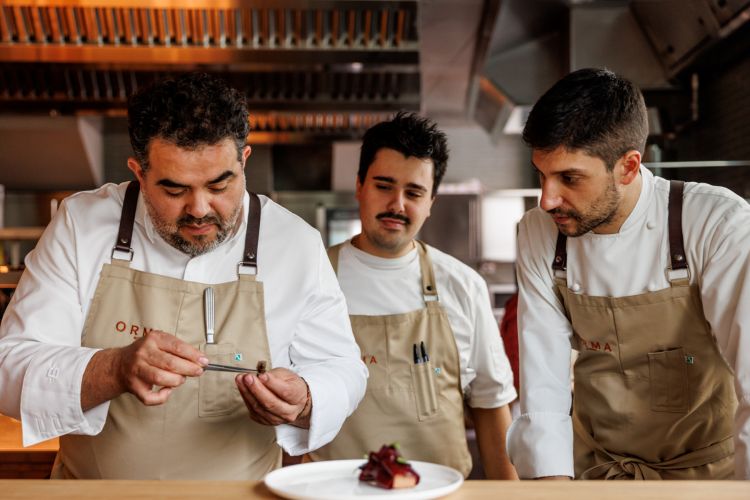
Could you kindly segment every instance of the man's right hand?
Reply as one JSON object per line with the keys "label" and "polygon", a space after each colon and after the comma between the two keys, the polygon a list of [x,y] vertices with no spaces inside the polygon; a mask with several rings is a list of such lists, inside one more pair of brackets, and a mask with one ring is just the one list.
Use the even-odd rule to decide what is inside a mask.
{"label": "man's right hand", "polygon": [[[200,376],[208,360],[200,350],[170,334],[159,331],[151,331],[126,347],[101,350],[93,356],[84,373],[81,395],[81,407],[85,411],[125,392],[130,392],[146,405],[159,405],[167,401],[173,389],[183,384],[188,376]],[[160,386],[157,391],[152,390],[154,386]]]}

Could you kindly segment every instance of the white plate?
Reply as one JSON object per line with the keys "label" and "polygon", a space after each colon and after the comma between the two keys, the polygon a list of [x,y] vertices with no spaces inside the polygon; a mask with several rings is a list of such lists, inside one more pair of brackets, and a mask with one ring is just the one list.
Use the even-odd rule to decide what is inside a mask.
{"label": "white plate", "polygon": [[431,499],[442,497],[458,489],[463,482],[463,476],[456,470],[446,466],[426,462],[410,461],[411,465],[420,476],[420,483],[413,488],[389,490],[369,485],[358,480],[359,466],[366,462],[362,459],[313,462],[285,467],[271,472],[265,476],[264,482],[273,493],[289,499],[302,500],[324,499],[329,500],[342,500],[359,498],[397,500],[408,500]]}

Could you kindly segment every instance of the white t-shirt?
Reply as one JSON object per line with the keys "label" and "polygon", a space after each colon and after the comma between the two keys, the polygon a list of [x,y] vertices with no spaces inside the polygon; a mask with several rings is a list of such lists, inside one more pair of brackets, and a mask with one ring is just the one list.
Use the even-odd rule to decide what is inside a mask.
{"label": "white t-shirt", "polygon": [[[109,401],[83,413],[79,402],[83,371],[97,349],[81,348],[81,333],[103,264],[109,262],[118,231],[126,183],[105,185],[97,190],[75,194],[64,201],[35,248],[26,258],[26,268],[0,326],[0,412],[22,420],[24,446],[69,433],[95,435],[101,431],[108,415]],[[345,302],[317,231],[268,198],[260,196],[262,206],[258,253],[258,280],[263,283],[267,331],[273,367],[287,367],[307,379],[314,403],[310,431],[287,425],[276,426],[277,442],[293,455],[324,445],[336,435],[346,417],[353,412],[365,392],[367,373],[352,334]],[[212,284],[235,280],[244,245],[249,196],[246,192],[241,227],[213,251],[193,258],[167,244],[156,232],[146,212],[143,197],[139,197],[133,236],[133,269],[190,281]]]}
{"label": "white t-shirt", "polygon": [[[558,231],[551,217],[538,207],[525,214],[520,226],[518,244],[519,305],[518,318],[521,359],[521,415],[509,429],[508,448],[513,462],[521,478],[561,475],[573,476],[573,435],[571,419],[570,362],[572,328],[555,293],[552,263]],[[750,306],[750,205],[728,189],[697,183],[685,183],[682,220],[684,242],[692,283],[699,286],[705,315],[723,357],[735,372],[739,405],[736,421],[735,453],[737,478],[750,479]],[[670,287],[665,270],[668,265],[668,203],[669,181],[655,176],[642,166],[642,188],[637,204],[616,235],[587,233],[579,237],[567,239],[567,285],[572,292],[596,296],[621,297],[656,291]]]}
{"label": "white t-shirt", "polygon": [[[428,247],[428,254],[432,262],[440,304],[445,310],[458,347],[461,370],[461,383],[469,406],[479,408],[496,408],[507,404],[516,398],[512,373],[492,311],[486,284],[479,274],[458,260],[432,247]],[[349,239],[341,248],[337,273],[351,315],[366,315],[375,316],[406,313],[425,307],[421,286],[421,274],[416,247],[406,255],[394,259],[377,257],[354,247]]]}

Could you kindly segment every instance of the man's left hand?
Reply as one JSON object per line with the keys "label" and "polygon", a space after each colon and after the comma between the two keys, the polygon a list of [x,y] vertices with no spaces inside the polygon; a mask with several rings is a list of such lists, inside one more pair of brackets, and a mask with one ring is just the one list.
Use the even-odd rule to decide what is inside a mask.
{"label": "man's left hand", "polygon": [[260,375],[248,374],[238,375],[235,380],[239,390],[248,409],[251,419],[263,425],[275,426],[282,424],[289,424],[304,428],[309,428],[312,403],[306,382],[296,374],[284,368],[276,368]]}

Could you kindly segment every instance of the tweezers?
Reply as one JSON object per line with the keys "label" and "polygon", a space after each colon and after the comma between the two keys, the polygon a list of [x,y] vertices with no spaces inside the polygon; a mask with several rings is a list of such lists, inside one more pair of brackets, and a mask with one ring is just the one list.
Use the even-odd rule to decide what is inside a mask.
{"label": "tweezers", "polygon": [[239,373],[247,373],[251,372],[264,373],[266,370],[266,364],[264,361],[260,361],[257,368],[254,369],[236,366],[216,364],[211,363],[204,367],[205,370],[216,371],[232,372]]}

